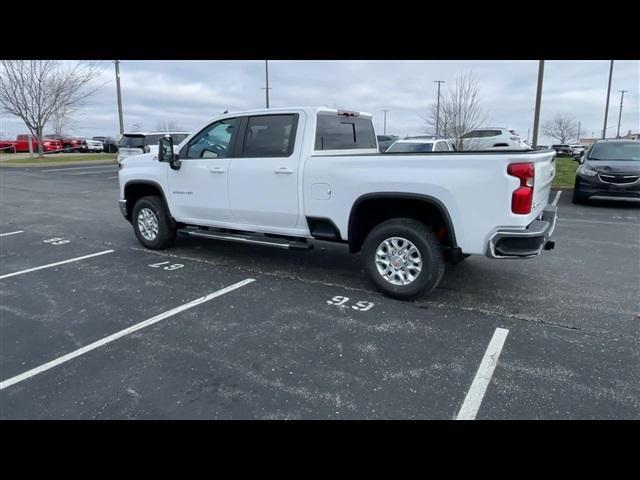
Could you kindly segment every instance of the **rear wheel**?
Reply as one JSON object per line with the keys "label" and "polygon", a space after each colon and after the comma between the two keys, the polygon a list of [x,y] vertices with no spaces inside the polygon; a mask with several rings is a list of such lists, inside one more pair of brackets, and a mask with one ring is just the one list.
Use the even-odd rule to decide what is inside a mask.
{"label": "rear wheel", "polygon": [[177,231],[172,225],[167,211],[161,198],[157,196],[147,196],[138,200],[133,207],[132,216],[132,223],[135,234],[141,244],[147,248],[159,250],[167,248],[173,244],[177,235]]}
{"label": "rear wheel", "polygon": [[373,228],[366,238],[362,250],[364,267],[373,283],[385,294],[392,297],[402,299],[411,299],[422,293],[428,293],[436,287],[442,278],[445,267],[443,251],[433,231],[424,224],[416,220],[407,218],[399,218],[386,221]]}

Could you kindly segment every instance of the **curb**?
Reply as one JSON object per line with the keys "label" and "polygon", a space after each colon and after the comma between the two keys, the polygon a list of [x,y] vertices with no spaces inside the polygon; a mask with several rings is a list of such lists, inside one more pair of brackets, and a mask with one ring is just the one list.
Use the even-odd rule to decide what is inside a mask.
{"label": "curb", "polygon": [[10,163],[0,162],[0,168],[26,168],[49,167],[61,166],[90,165],[104,165],[117,164],[117,160],[89,160],[85,161],[54,162],[32,163],[28,164]]}

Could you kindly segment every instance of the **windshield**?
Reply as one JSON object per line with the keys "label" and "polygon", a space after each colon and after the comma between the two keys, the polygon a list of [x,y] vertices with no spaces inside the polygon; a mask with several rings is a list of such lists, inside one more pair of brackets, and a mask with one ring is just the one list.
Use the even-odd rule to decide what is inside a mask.
{"label": "windshield", "polygon": [[433,149],[433,143],[395,143],[385,151],[388,153],[408,153],[431,152]]}
{"label": "windshield", "polygon": [[595,144],[591,149],[589,153],[589,160],[611,160],[634,161],[640,161],[640,142],[618,142],[612,143],[605,142]]}

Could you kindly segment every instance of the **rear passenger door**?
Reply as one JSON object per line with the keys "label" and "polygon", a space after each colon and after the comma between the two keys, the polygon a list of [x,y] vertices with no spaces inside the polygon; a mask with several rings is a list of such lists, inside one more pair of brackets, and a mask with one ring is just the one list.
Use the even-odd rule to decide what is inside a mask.
{"label": "rear passenger door", "polygon": [[300,143],[304,120],[300,113],[288,113],[244,117],[239,131],[241,144],[237,157],[231,159],[229,170],[229,201],[234,222],[247,225],[282,228],[294,228],[298,222],[299,208],[298,201],[299,163],[301,150]]}

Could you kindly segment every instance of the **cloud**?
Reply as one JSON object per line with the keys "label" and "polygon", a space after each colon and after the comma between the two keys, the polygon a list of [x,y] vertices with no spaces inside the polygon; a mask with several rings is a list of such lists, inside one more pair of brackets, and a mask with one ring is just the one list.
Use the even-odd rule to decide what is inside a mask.
{"label": "cloud", "polygon": [[[472,71],[478,81],[488,123],[510,127],[525,136],[533,121],[538,61],[273,61],[269,62],[271,105],[275,107],[308,105],[335,106],[373,113],[376,127],[381,133],[383,120],[382,109],[388,109],[387,132],[401,135],[422,133],[422,117],[430,104],[436,100],[436,80],[445,80],[444,89],[453,84],[457,74]],[[125,130],[138,123],[151,130],[159,120],[173,120],[188,129],[195,130],[225,110],[238,111],[264,107],[264,60],[249,61],[122,61],[120,65]],[[583,132],[601,131],[609,69],[609,61],[546,61],[541,116],[541,122],[558,113],[569,113],[582,123]],[[111,61],[102,61],[103,71],[97,82],[104,84],[86,107],[76,114],[73,134],[88,136],[117,134],[118,123],[114,68]],[[609,133],[616,131],[620,89],[631,90],[625,97],[621,132],[639,129],[640,61],[615,61],[609,116]],[[19,120],[5,115],[0,118],[0,126],[3,136],[25,132],[25,128]],[[541,143],[552,142],[543,137]]]}

